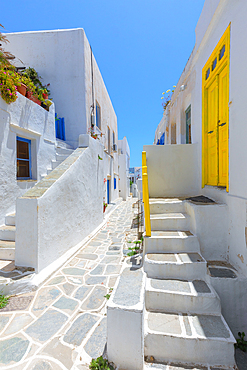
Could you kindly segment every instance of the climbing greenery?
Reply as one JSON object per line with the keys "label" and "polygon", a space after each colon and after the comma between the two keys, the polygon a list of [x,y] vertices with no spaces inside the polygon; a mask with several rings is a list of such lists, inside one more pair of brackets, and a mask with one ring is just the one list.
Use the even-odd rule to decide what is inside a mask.
{"label": "climbing greenery", "polygon": [[8,303],[9,297],[3,296],[5,295],[0,295],[0,309],[5,308]]}
{"label": "climbing greenery", "polygon": [[89,367],[92,370],[114,370],[114,368],[108,361],[108,360],[102,358],[104,357],[101,356],[96,359],[92,359],[91,363]]}
{"label": "climbing greenery", "polygon": [[238,332],[238,334],[239,338],[235,340],[238,342],[236,343],[235,344],[235,348],[238,348],[244,352],[246,352],[247,348],[247,341],[245,339],[245,333],[243,332]]}

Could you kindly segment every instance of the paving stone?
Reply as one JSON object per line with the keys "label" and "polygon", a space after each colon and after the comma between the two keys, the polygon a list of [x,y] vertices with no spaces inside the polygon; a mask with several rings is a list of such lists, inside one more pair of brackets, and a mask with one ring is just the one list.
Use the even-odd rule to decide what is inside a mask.
{"label": "paving stone", "polygon": [[74,322],[63,338],[64,341],[70,344],[77,346],[79,346],[85,338],[90,329],[92,328],[99,319],[98,317],[89,313],[85,313],[78,317]]}
{"label": "paving stone", "polygon": [[105,273],[105,275],[118,274],[120,273],[121,267],[120,265],[107,265]]}
{"label": "paving stone", "polygon": [[29,365],[28,370],[62,370],[62,367],[61,367],[57,364],[50,360],[44,359],[36,359]]}
{"label": "paving stone", "polygon": [[67,267],[71,266],[75,266],[80,260],[79,258],[74,258],[65,266]]}
{"label": "paving stone", "polygon": [[58,276],[56,277],[55,277],[49,281],[46,285],[54,285],[59,284],[65,281],[65,277],[63,276]]}
{"label": "paving stone", "polygon": [[141,270],[130,270],[130,268],[125,268],[123,272],[121,273],[119,283],[116,290],[113,302],[118,305],[128,306],[132,306],[135,305],[140,302],[140,297],[142,286],[143,274]]}
{"label": "paving stone", "polygon": [[105,267],[105,265],[101,264],[100,264],[90,272],[90,275],[102,275],[104,271]]}
{"label": "paving stone", "polygon": [[193,316],[192,318],[194,327],[197,333],[202,336],[207,337],[218,337],[229,338],[230,334],[226,328],[220,316],[204,315],[199,315],[197,316]]}
{"label": "paving stone", "polygon": [[[11,316],[3,315],[5,316],[0,316],[0,330],[1,332],[4,327],[5,327],[9,320]],[[0,312],[1,314],[1,309]]]}
{"label": "paving stone", "polygon": [[107,337],[107,319],[106,317],[102,319],[100,323],[97,327],[84,347],[84,348],[88,355],[92,357],[93,358],[97,358],[103,354],[106,345]]}
{"label": "paving stone", "polygon": [[8,304],[6,307],[2,308],[0,312],[16,311],[21,310],[26,310],[29,306],[34,296],[35,295],[30,295],[28,296],[18,296],[10,297]]}
{"label": "paving stone", "polygon": [[109,278],[108,286],[109,288],[113,288],[115,285],[117,278],[118,277],[112,276]]}
{"label": "paving stone", "polygon": [[121,248],[121,246],[116,245],[112,245],[107,249],[110,251],[119,251]]}
{"label": "paving stone", "polygon": [[86,280],[86,284],[90,285],[103,284],[105,285],[107,280],[107,277],[103,276],[89,276],[84,280]]}
{"label": "paving stone", "polygon": [[21,360],[25,354],[29,345],[29,341],[24,339],[21,337],[15,337],[1,341],[0,342],[0,364],[9,365],[7,364],[12,364],[13,362],[17,362],[21,361]]}
{"label": "paving stone", "polygon": [[37,340],[41,342],[44,342],[51,338],[63,325],[66,321],[68,319],[67,316],[57,311],[50,309],[48,311],[44,313],[41,317],[27,328],[25,332],[35,340]]}
{"label": "paving stone", "polygon": [[223,278],[237,278],[236,274],[231,270],[230,269],[222,268],[217,268],[209,267],[210,274],[212,277]]}
{"label": "paving stone", "polygon": [[[68,313],[69,313],[73,312],[78,305],[78,302],[70,298],[64,297],[62,296],[58,301],[53,304],[54,307],[58,308],[67,312]],[[69,311],[71,312],[68,312]]]}
{"label": "paving stone", "polygon": [[148,315],[148,327],[152,330],[168,334],[175,334],[179,335],[183,332],[182,331],[180,326],[179,317],[178,315],[168,314],[154,313],[150,312]]}
{"label": "paving stone", "polygon": [[75,289],[76,287],[73,285],[69,283],[64,283],[66,284],[63,284],[61,288],[62,288],[62,289],[66,295],[71,295],[71,294]]}
{"label": "paving stone", "polygon": [[91,260],[95,260],[99,257],[98,256],[97,254],[89,253],[81,253],[77,255],[79,258],[84,259]]}
{"label": "paving stone", "polygon": [[192,335],[192,333],[190,325],[188,318],[188,317],[187,315],[183,315],[183,320],[186,332],[187,335],[190,336]]}
{"label": "paving stone", "polygon": [[97,240],[102,240],[100,239],[104,240],[108,238],[108,234],[104,233],[101,234],[100,232],[97,236]]}
{"label": "paving stone", "polygon": [[82,310],[94,310],[100,308],[103,303],[105,299],[105,297],[103,297],[107,294],[107,290],[105,287],[101,286],[96,286],[92,292],[89,296],[84,302],[81,307]]}
{"label": "paving stone", "polygon": [[36,316],[40,314],[61,294],[60,290],[53,288],[42,288],[44,289],[40,289],[33,306],[32,310]]}
{"label": "paving stone", "polygon": [[[98,242],[91,242],[90,245],[87,246],[80,251],[80,253],[94,253],[96,250],[98,246],[102,244]],[[97,244],[96,246],[95,243],[97,243]],[[99,245],[98,244],[99,243]]]}
{"label": "paving stone", "polygon": [[79,288],[74,295],[75,298],[82,301],[82,300],[86,299],[85,298],[93,288],[94,287],[83,286]]}
{"label": "paving stone", "polygon": [[61,271],[65,274],[75,276],[83,276],[85,274],[86,270],[74,267],[68,267],[70,268],[65,268]]}
{"label": "paving stone", "polygon": [[82,268],[84,268],[86,265],[87,261],[80,261],[77,265],[77,267]]}
{"label": "paving stone", "polygon": [[176,292],[182,292],[191,293],[191,291],[190,286],[188,282],[184,281],[173,280],[151,279],[151,285],[154,289],[158,289]]}
{"label": "paving stone", "polygon": [[47,346],[42,350],[41,354],[44,354],[49,355],[55,359],[59,360],[63,365],[69,369],[71,369],[73,365],[73,358],[74,350],[71,348],[61,343],[58,338],[54,338],[51,342],[49,342]]}
{"label": "paving stone", "polygon": [[203,281],[201,280],[194,280],[192,283],[197,293],[211,293],[211,291],[207,284]]}
{"label": "paving stone", "polygon": [[15,333],[24,328],[30,323],[34,320],[33,319],[31,315],[27,313],[23,313],[25,314],[20,314],[16,315],[7,328],[4,332],[4,335],[9,335]]}
{"label": "paving stone", "polygon": [[119,251],[110,251],[105,253],[107,254],[105,255],[121,255],[121,252]]}
{"label": "paving stone", "polygon": [[102,263],[108,264],[111,263],[120,263],[120,258],[118,257],[112,256],[108,256],[104,258],[101,262]]}
{"label": "paving stone", "polygon": [[83,284],[83,278],[81,278],[75,277],[77,278],[71,277],[66,278],[68,279],[68,281],[74,284],[80,285]]}

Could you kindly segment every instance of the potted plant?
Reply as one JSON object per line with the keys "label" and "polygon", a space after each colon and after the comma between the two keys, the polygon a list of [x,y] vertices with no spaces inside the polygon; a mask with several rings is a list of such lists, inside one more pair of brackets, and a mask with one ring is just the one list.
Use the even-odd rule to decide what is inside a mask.
{"label": "potted plant", "polygon": [[103,203],[103,213],[104,213],[108,205],[107,202],[106,204],[104,200]]}

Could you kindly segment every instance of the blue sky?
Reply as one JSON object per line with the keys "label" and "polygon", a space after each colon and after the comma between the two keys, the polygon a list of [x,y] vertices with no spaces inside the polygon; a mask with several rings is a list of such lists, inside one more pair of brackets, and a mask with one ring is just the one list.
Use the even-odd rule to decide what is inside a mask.
{"label": "blue sky", "polygon": [[34,30],[62,29],[83,27],[91,45],[118,118],[119,139],[127,137],[131,152],[131,166],[140,166],[143,145],[153,143],[155,130],[162,117],[162,93],[176,84],[192,50],[195,42],[195,28],[204,4],[204,0],[75,0],[68,1],[62,0],[39,1],[41,0],[26,0],[22,3],[16,0],[2,2],[0,23],[4,25],[6,31],[12,32]]}

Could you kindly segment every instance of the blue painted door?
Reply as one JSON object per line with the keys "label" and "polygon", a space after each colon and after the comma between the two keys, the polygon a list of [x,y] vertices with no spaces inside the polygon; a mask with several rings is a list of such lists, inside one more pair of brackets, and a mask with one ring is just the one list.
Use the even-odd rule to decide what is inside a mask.
{"label": "blue painted door", "polygon": [[109,205],[110,201],[110,181],[111,180],[107,179],[107,202]]}

